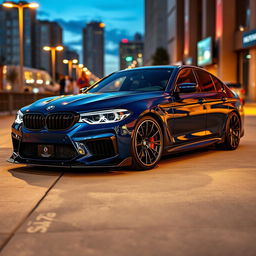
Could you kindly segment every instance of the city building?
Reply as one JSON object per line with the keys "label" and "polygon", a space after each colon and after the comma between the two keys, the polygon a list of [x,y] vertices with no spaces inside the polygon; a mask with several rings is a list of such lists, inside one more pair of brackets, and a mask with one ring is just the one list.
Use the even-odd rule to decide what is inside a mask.
{"label": "city building", "polygon": [[256,9],[256,0],[168,0],[166,17],[167,23],[167,46],[170,57],[170,64],[191,64],[200,66],[220,77],[223,81],[241,83],[246,91],[247,99],[252,101],[256,101]]}
{"label": "city building", "polygon": [[162,47],[166,49],[167,45],[167,18],[166,20],[167,15],[166,11],[167,7],[167,0],[162,0],[158,1],[154,0],[145,0],[145,27],[144,50],[144,65],[152,65],[152,56],[154,55],[157,48]]}
{"label": "city building", "polygon": [[[19,38],[18,12],[17,8],[6,8],[0,5],[0,64],[15,65],[19,65],[20,61]],[[24,28],[23,32],[24,40],[24,65],[28,67],[35,67],[36,60],[34,54],[36,45],[35,40],[36,13],[35,9],[24,8]]]}
{"label": "city building", "polygon": [[119,60],[120,68],[121,70],[130,67],[142,66],[143,62],[143,53],[144,43],[141,35],[139,34],[135,34],[134,39],[133,41],[129,41],[128,39],[123,39],[120,41],[119,48]]}
{"label": "city building", "polygon": [[101,22],[89,22],[83,30],[83,64],[94,74],[98,77],[100,77],[100,78],[104,76],[104,30],[105,24]]}
{"label": "city building", "polygon": [[[52,22],[45,20],[38,20],[36,26],[36,53],[35,51],[36,59],[36,68],[45,70],[51,73],[51,53],[48,51],[44,51],[42,47],[47,46],[53,47],[64,44],[63,43],[62,34],[62,27],[56,22]],[[62,64],[63,56],[63,52],[56,52],[56,73],[58,74],[62,74],[63,72],[63,62]]]}

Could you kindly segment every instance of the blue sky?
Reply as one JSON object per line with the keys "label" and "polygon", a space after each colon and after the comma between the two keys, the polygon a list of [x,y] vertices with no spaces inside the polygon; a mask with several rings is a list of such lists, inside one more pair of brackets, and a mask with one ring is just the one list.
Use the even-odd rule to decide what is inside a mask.
{"label": "blue sky", "polygon": [[46,19],[59,22],[63,29],[64,33],[64,43],[79,52],[80,56],[82,51],[82,29],[86,23],[93,20],[101,21],[106,24],[105,31],[105,72],[106,74],[119,69],[118,48],[119,41],[123,38],[132,39],[134,34],[137,32],[144,33],[144,0],[86,0],[76,1],[64,0],[60,1],[38,0],[40,7],[38,10],[38,19]]}

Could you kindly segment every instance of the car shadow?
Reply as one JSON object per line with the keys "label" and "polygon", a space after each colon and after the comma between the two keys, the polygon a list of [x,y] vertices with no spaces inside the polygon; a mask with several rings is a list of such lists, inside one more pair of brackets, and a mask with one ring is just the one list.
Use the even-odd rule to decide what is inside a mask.
{"label": "car shadow", "polygon": [[[58,177],[63,175],[66,177],[80,178],[83,177],[109,177],[129,175],[133,175],[137,173],[146,172],[151,172],[155,169],[146,170],[134,170],[128,167],[124,168],[74,168],[46,167],[26,166],[22,166],[9,169],[8,172],[14,177],[23,180],[29,184],[36,185],[40,184],[40,180],[44,177]],[[216,153],[216,149],[213,145],[212,147],[198,149],[191,151],[181,152],[163,156],[160,162],[156,168],[156,170],[161,168],[161,164],[166,165],[174,163],[178,164],[180,162],[189,161],[194,159]]]}
{"label": "car shadow", "polygon": [[47,167],[25,166],[20,166],[22,167],[17,167],[8,169],[8,172],[14,177],[23,180],[27,183],[32,185],[36,185],[40,184],[40,179],[48,177],[49,178],[57,177],[55,178],[57,178],[63,175],[68,176],[76,177],[78,178],[82,176],[93,177],[107,176],[112,177],[118,175],[123,175],[128,173],[128,171],[126,170],[105,168],[103,169],[93,168],[89,169],[75,168],[61,168],[55,167],[51,168]]}

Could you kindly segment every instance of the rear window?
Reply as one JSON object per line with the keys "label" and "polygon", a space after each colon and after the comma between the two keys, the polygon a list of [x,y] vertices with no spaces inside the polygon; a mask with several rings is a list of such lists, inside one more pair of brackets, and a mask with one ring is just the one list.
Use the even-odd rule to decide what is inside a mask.
{"label": "rear window", "polygon": [[216,89],[217,92],[222,92],[223,90],[223,85],[222,84],[216,77],[212,76],[211,76],[214,82]]}

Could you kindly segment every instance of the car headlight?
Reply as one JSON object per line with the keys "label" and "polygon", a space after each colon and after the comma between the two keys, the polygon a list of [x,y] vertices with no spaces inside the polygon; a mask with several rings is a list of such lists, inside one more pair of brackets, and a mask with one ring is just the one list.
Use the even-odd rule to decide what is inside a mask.
{"label": "car headlight", "polygon": [[80,114],[80,118],[79,122],[85,122],[89,124],[96,124],[113,123],[121,121],[128,117],[128,116],[132,113],[125,109],[114,109],[112,110],[99,111],[84,113]]}
{"label": "car headlight", "polygon": [[23,113],[19,110],[16,115],[16,117],[14,123],[19,124],[21,124],[23,121]]}

